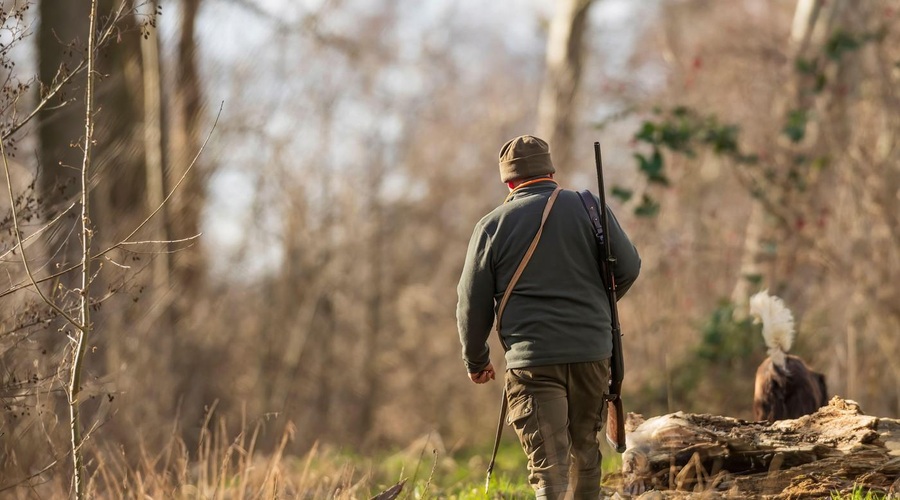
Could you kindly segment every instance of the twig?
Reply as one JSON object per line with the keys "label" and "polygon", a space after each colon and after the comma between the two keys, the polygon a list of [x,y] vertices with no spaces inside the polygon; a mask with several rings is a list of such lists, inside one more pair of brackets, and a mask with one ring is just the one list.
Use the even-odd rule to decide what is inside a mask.
{"label": "twig", "polygon": [[[125,238],[119,242],[92,256],[91,260],[99,258],[115,249],[127,244],[129,239],[132,237],[158,213],[163,207],[182,183],[188,174],[194,167],[200,155],[205,148],[215,130],[224,106],[224,100],[221,104],[215,120],[207,137],[201,146],[193,160],[180,179],[158,207],[133,231]],[[80,268],[82,264],[78,263],[51,275],[38,279],[33,283],[23,282],[1,293],[0,298],[4,297],[23,289],[32,286],[36,286],[35,283],[40,283],[58,278],[67,274]]]}
{"label": "twig", "polygon": [[25,252],[22,238],[21,237],[16,211],[8,160],[5,151],[3,140],[0,138],[0,155],[2,155],[4,169],[7,182],[8,194],[12,209],[13,228],[16,236],[16,240],[27,276],[30,282],[45,303],[69,322],[79,328],[81,328],[78,322],[59,307],[45,295],[43,291],[39,286],[31,271]]}
{"label": "twig", "polygon": [[195,235],[190,237],[174,240],[153,240],[135,241],[131,242],[125,241],[119,243],[120,246],[132,245],[153,244],[164,244],[181,243],[185,242],[192,241],[200,237],[203,233],[199,233]]}
{"label": "twig", "polygon": [[194,167],[196,163],[209,141],[213,132],[216,127],[224,106],[224,101],[222,101],[214,122],[209,133],[192,161],[179,180],[160,204],[152,213],[127,236],[119,243],[101,253],[101,255],[127,242],[155,216],[166,204]]}
{"label": "twig", "polygon": [[5,486],[0,487],[0,493],[11,489],[16,488],[22,484],[30,481],[46,472],[55,466],[59,463],[59,459],[52,462],[48,465],[42,469],[18,481]]}
{"label": "twig", "polygon": [[[67,208],[62,211],[55,217],[50,221],[48,222],[42,227],[24,239],[23,243],[27,242],[32,239],[38,236],[58,221],[65,215],[73,208],[78,204],[77,200],[71,203]],[[14,247],[1,255],[0,256],[0,262],[8,255],[16,249]],[[15,209],[13,206],[13,210]]]}
{"label": "twig", "polygon": [[[8,132],[0,136],[0,141],[4,141],[19,131],[22,127],[33,119],[49,102],[59,91],[87,66],[86,61],[82,60],[77,66],[55,85],[54,84],[33,111],[20,122],[11,127]],[[109,39],[123,12],[127,2],[122,2],[114,16],[111,16],[109,24],[104,30],[97,45],[103,45]],[[65,106],[65,102],[57,107]],[[58,71],[57,76],[62,72]]]}

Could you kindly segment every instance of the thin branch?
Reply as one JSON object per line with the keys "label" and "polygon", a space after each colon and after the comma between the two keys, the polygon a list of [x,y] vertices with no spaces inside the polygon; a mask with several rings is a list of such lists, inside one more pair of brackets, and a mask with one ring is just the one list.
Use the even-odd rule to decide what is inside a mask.
{"label": "thin branch", "polygon": [[[67,208],[60,212],[57,216],[47,223],[42,227],[24,239],[22,243],[26,243],[30,240],[38,236],[58,221],[65,215],[73,208],[78,204],[78,200],[72,202]],[[1,255],[0,256],[0,262],[7,256],[15,250],[15,247],[9,250]]]}
{"label": "thin branch", "polygon": [[39,286],[32,273],[26,256],[18,222],[18,218],[15,208],[15,198],[13,192],[8,160],[6,154],[3,140],[0,140],[0,155],[2,155],[4,169],[7,182],[7,189],[10,202],[12,209],[13,228],[16,236],[17,245],[28,277],[30,282],[45,303],[69,322],[79,328],[82,328],[77,321],[67,314],[45,295],[43,291]]}
{"label": "thin branch", "polygon": [[[161,210],[185,179],[188,173],[192,170],[201,154],[207,145],[212,135],[215,130],[224,106],[224,100],[221,104],[215,120],[207,137],[201,146],[193,160],[185,172],[160,205],[133,231],[125,238],[119,242],[92,256],[91,260],[97,259],[114,250],[128,244],[130,239]],[[36,283],[41,283],[58,278],[78,269],[81,267],[81,263],[71,266],[61,271],[36,280]],[[0,298],[4,297],[23,289],[35,285],[35,283],[23,282],[1,293]]]}
{"label": "thin branch", "polygon": [[112,264],[122,269],[131,269],[131,266],[126,266],[128,265],[121,264],[115,261],[111,258],[107,256],[103,256],[105,257],[103,258]]}
{"label": "thin branch", "polygon": [[[48,312],[47,316],[37,317],[29,321],[15,325],[4,331],[0,332],[0,339],[24,329],[36,326],[42,324],[48,324],[57,317]],[[115,286],[102,296],[92,298],[91,303],[91,307],[96,307],[104,303],[110,299],[124,287],[131,283],[132,279],[124,279],[120,284]],[[108,258],[105,258],[115,265],[129,269],[133,268],[130,266],[123,266],[115,262]],[[134,272],[135,276],[141,273],[146,269],[146,265]],[[64,309],[68,312],[74,312],[78,310],[77,306]]]}
{"label": "thin branch", "polygon": [[42,469],[18,481],[5,486],[0,487],[0,493],[15,488],[43,474],[58,464],[60,460],[58,459],[52,462],[48,465]]}
{"label": "thin branch", "polygon": [[122,248],[123,251],[133,255],[170,255],[182,252],[193,247],[193,243],[179,248],[168,250],[146,251],[131,250],[126,248]]}
{"label": "thin branch", "polygon": [[[86,60],[82,60],[73,70],[51,87],[47,94],[43,97],[40,103],[33,109],[31,113],[20,122],[11,127],[8,132],[0,136],[0,141],[4,141],[13,135],[34,118],[41,110],[47,106],[52,98],[67,84],[78,74],[86,68],[87,64]],[[114,16],[111,16],[109,24],[101,35],[97,46],[103,45],[110,37],[115,27],[120,19],[127,2],[122,2]],[[61,70],[57,72],[57,76],[61,75]],[[67,103],[62,103],[60,108]]]}
{"label": "thin branch", "polygon": [[224,106],[224,101],[222,101],[214,122],[209,133],[192,161],[179,180],[164,199],[154,211],[126,237],[120,242],[101,253],[101,255],[121,245],[126,243],[156,215],[165,205],[195,166],[201,154],[207,145],[210,139],[212,134],[216,127]]}
{"label": "thin branch", "polygon": [[90,320],[90,288],[92,279],[91,272],[91,248],[92,232],[90,220],[90,171],[94,124],[93,116],[94,110],[95,46],[96,48],[95,31],[97,12],[97,0],[91,0],[87,54],[87,75],[85,97],[85,132],[81,173],[81,193],[82,281],[79,318],[83,326],[77,333],[77,340],[74,347],[69,388],[70,394],[69,404],[70,414],[71,448],[73,459],[73,471],[76,499],[81,500],[86,497],[86,482],[82,447],[85,441],[85,436],[81,427],[80,410],[81,378],[88,337],[91,331]]}
{"label": "thin branch", "polygon": [[119,243],[120,246],[131,245],[154,244],[167,244],[180,243],[187,242],[195,240],[200,237],[203,233],[199,233],[195,235],[190,237],[174,240],[150,240],[127,242],[129,241],[123,241]]}
{"label": "thin branch", "polygon": [[52,317],[48,318],[36,318],[31,321],[14,325],[10,328],[4,331],[0,332],[0,339],[17,332],[43,323],[44,324],[49,323],[52,319]]}

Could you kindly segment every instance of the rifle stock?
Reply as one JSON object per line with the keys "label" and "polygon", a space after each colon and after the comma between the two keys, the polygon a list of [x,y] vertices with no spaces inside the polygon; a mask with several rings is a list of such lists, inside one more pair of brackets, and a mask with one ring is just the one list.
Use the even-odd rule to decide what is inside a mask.
{"label": "rifle stock", "polygon": [[613,390],[617,391],[615,398],[607,401],[607,411],[608,409],[606,434],[608,443],[619,453],[623,453],[626,449],[625,430],[625,421],[624,410],[621,395],[621,384],[616,390],[611,385],[610,391],[612,399]]}
{"label": "rifle stock", "polygon": [[607,418],[607,439],[614,449],[621,454],[626,448],[624,421],[624,412],[621,389],[624,376],[624,362],[622,349],[621,332],[617,307],[617,291],[613,267],[615,263],[615,258],[611,251],[611,247],[607,207],[605,199],[605,187],[603,178],[600,142],[594,142],[594,150],[598,181],[600,206],[599,206],[602,235],[601,258],[604,283],[607,289],[611,318],[611,327],[613,349],[611,362],[609,394],[607,404],[608,413]]}

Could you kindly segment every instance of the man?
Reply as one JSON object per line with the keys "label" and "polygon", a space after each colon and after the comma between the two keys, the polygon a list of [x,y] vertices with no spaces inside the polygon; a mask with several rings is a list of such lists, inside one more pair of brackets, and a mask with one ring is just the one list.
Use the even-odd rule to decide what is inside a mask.
{"label": "man", "polygon": [[[590,220],[577,192],[561,190],[544,225],[540,240],[511,294],[502,316],[501,341],[505,349],[508,422],[514,427],[528,459],[529,479],[538,499],[563,498],[570,489],[576,498],[598,498],[600,489],[600,453],[597,435],[606,419],[605,394],[608,390],[612,347],[610,309],[598,262],[599,252]],[[527,134],[511,140],[501,148],[499,156],[500,178],[511,190],[504,203],[476,223],[458,287],[457,317],[464,362],[471,380],[480,385],[496,378],[487,343],[499,302],[539,228],[545,205],[558,186],[553,177],[555,171],[547,142]],[[638,253],[610,211],[609,217],[612,253],[617,260],[614,269],[619,299],[624,296],[640,272],[640,259]]]}

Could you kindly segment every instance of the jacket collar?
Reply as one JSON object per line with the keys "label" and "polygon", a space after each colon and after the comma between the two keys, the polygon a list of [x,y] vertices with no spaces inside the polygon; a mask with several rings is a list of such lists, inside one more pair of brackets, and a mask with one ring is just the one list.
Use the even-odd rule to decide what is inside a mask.
{"label": "jacket collar", "polygon": [[504,201],[506,203],[525,194],[533,194],[547,191],[551,191],[557,188],[559,183],[555,180],[550,178],[540,178],[524,182],[515,188],[509,193]]}

